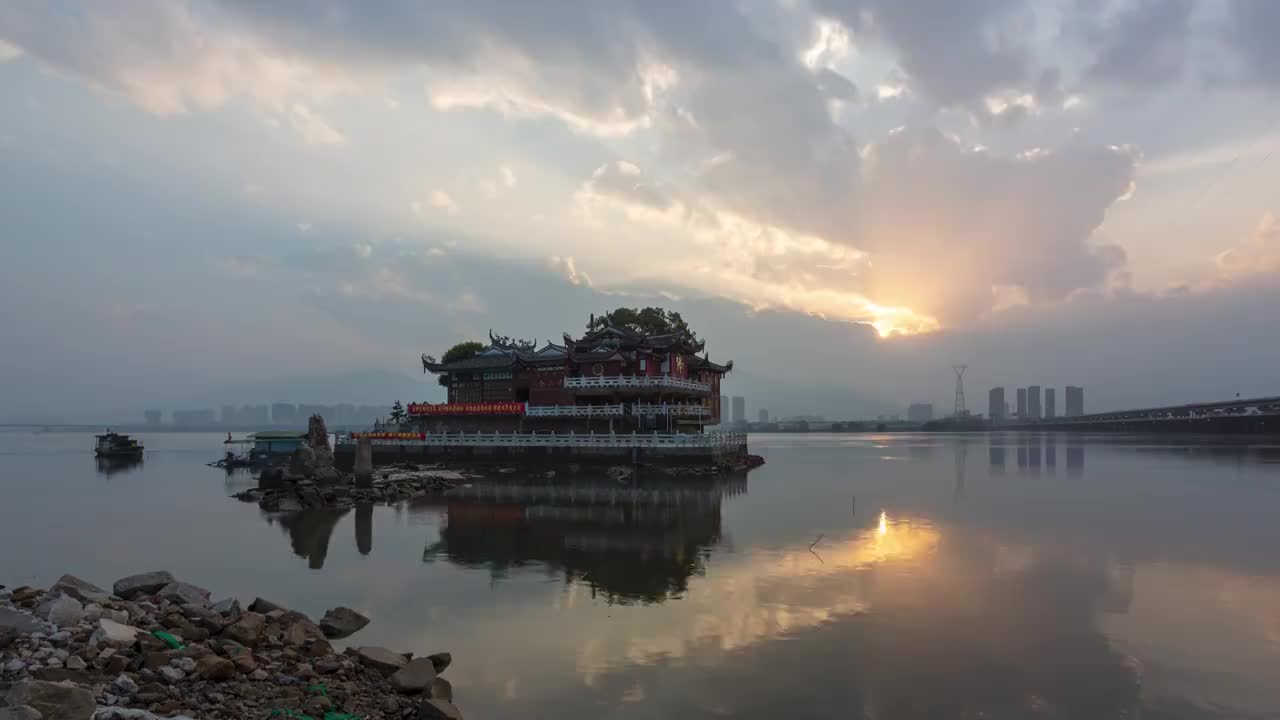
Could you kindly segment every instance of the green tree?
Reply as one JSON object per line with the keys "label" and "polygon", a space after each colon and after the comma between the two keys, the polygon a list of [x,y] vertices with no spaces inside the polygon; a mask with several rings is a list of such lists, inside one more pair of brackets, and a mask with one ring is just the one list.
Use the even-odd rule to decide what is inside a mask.
{"label": "green tree", "polygon": [[441,359],[441,364],[447,364],[453,362],[467,359],[475,355],[487,346],[477,341],[466,341],[455,345],[445,352]]}
{"label": "green tree", "polygon": [[641,308],[632,308],[620,307],[609,313],[592,317],[587,324],[588,333],[605,328],[611,322],[613,326],[629,329],[646,334],[657,335],[686,332],[694,341],[698,338],[678,312],[652,306]]}
{"label": "green tree", "polygon": [[389,417],[392,422],[398,425],[405,419],[406,415],[405,411],[401,402],[397,399],[392,407]]}

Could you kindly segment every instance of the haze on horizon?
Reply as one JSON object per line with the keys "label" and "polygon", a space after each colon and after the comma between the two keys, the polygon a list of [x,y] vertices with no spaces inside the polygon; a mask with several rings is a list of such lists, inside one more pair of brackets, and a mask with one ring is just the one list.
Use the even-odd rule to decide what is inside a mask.
{"label": "haze on horizon", "polygon": [[[1279,393],[1280,337],[1273,314],[1280,292],[1280,4],[1266,0],[1054,0],[1037,4],[1005,0],[821,0],[510,2],[158,0],[110,3],[16,0],[0,5],[0,304],[0,418],[81,417],[234,398],[320,402],[391,393],[398,379],[362,387],[360,378],[402,373],[410,399],[440,399],[438,386],[418,373],[417,356],[495,332],[544,340],[582,329],[588,315],[626,304],[676,308],[707,341],[712,358],[737,362],[725,388],[777,413],[864,417],[923,401],[950,408],[953,363],[966,363],[970,409],[984,411],[988,387],[1085,385],[1089,411]],[[348,383],[328,397],[285,397],[331,386]]]}

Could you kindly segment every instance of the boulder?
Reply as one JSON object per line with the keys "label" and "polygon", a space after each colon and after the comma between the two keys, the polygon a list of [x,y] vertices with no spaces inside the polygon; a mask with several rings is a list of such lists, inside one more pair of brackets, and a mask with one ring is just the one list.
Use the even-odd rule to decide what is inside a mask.
{"label": "boulder", "polygon": [[185,582],[175,581],[164,586],[159,592],[159,596],[163,599],[179,605],[184,605],[202,606],[207,604],[211,592],[207,590]]}
{"label": "boulder", "polygon": [[360,630],[370,622],[368,618],[353,610],[345,607],[336,607],[326,612],[322,618],[319,626],[326,638],[338,639],[347,637]]}
{"label": "boulder", "polygon": [[266,627],[266,617],[260,613],[251,611],[243,614],[240,619],[224,628],[221,635],[240,644],[251,648],[256,647],[261,640]]}
{"label": "boulder", "polygon": [[71,596],[60,591],[47,593],[37,609],[37,615],[49,621],[58,627],[71,627],[79,624],[84,616],[84,609],[80,601]]}
{"label": "boulder", "polygon": [[101,646],[105,646],[118,649],[132,646],[137,640],[138,633],[141,632],[138,628],[120,623],[104,617],[98,620],[98,627],[94,631],[90,639],[91,643]]}
{"label": "boulder", "polygon": [[49,589],[52,591],[60,591],[84,603],[102,603],[110,600],[110,593],[88,582],[69,574],[65,574]]}
{"label": "boulder", "polygon": [[196,671],[204,679],[213,682],[223,682],[233,679],[238,671],[232,661],[215,655],[210,655],[200,659],[196,664]]}
{"label": "boulder", "polygon": [[356,649],[356,656],[359,662],[377,671],[385,677],[389,677],[409,662],[402,654],[395,653],[383,647],[365,646]]}
{"label": "boulder", "polygon": [[39,711],[32,707],[27,705],[19,705],[21,706],[4,707],[0,707],[0,720],[42,720],[43,716]]}
{"label": "boulder", "polygon": [[451,654],[447,652],[438,653],[428,656],[428,658],[432,663],[437,674],[443,673],[447,667],[451,664],[452,659]]}
{"label": "boulder", "polygon": [[264,615],[275,610],[286,610],[283,606],[266,599],[260,597],[256,597],[253,602],[249,605],[248,610]]}
{"label": "boulder", "polygon": [[427,697],[434,699],[443,700],[453,703],[453,690],[450,682],[442,677],[435,677],[427,691]]}
{"label": "boulder", "polygon": [[86,689],[65,684],[35,680],[26,680],[14,684],[5,699],[10,706],[29,706],[39,712],[44,720],[90,720],[96,708],[96,702],[92,693]]}
{"label": "boulder", "polygon": [[456,707],[449,701],[427,698],[419,704],[416,720],[462,720],[462,716]]}
{"label": "boulder", "polygon": [[111,688],[114,694],[125,696],[131,696],[135,694],[139,691],[139,686],[132,678],[124,674],[119,674],[112,683]]}
{"label": "boulder", "polygon": [[417,658],[409,661],[390,676],[390,684],[399,692],[409,694],[421,693],[431,686],[432,681],[436,678],[436,672],[430,658]]}
{"label": "boulder", "polygon": [[214,603],[210,607],[211,610],[233,621],[239,618],[243,611],[238,600],[234,598],[227,598]]}
{"label": "boulder", "polygon": [[30,614],[15,609],[0,607],[0,631],[10,629],[22,634],[44,633],[50,634],[55,630],[49,624]]}
{"label": "boulder", "polygon": [[130,599],[139,595],[155,593],[170,584],[175,582],[175,578],[168,571],[151,571],[122,578],[116,581],[113,586],[113,593],[121,598]]}
{"label": "boulder", "polygon": [[315,476],[317,468],[316,452],[309,446],[304,444],[299,446],[291,455],[288,467],[288,476],[298,478],[310,478]]}

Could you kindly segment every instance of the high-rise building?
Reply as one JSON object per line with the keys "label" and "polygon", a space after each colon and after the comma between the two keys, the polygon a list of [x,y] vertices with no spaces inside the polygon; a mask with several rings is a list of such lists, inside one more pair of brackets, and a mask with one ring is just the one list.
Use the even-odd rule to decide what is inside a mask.
{"label": "high-rise building", "polygon": [[726,424],[731,421],[729,397],[725,395],[721,395],[719,399],[719,415],[718,415],[721,424]]}
{"label": "high-rise building", "polygon": [[928,403],[915,403],[908,406],[907,416],[908,422],[917,422],[921,423],[931,421],[934,416],[934,409],[932,404]]}
{"label": "high-rise building", "polygon": [[746,423],[745,400],[744,396],[733,396],[732,401],[732,422],[736,425],[742,425]]}
{"label": "high-rise building", "polygon": [[1055,388],[1046,388],[1044,391],[1044,417],[1047,419],[1052,419],[1056,417],[1056,392]]}
{"label": "high-rise building", "polygon": [[213,427],[216,423],[216,412],[213,408],[196,410],[176,411],[172,413],[174,425],[186,427]]}
{"label": "high-rise building", "polygon": [[1027,416],[1027,388],[1018,388],[1016,391],[1016,417],[1020,420],[1025,420]]}
{"label": "high-rise building", "polygon": [[1076,417],[1084,414],[1084,401],[1083,388],[1076,386],[1066,386],[1065,391],[1065,415],[1068,417]]}
{"label": "high-rise building", "polygon": [[272,424],[279,426],[293,425],[296,420],[296,405],[289,403],[274,403],[271,407],[271,418]]}
{"label": "high-rise building", "polygon": [[224,405],[221,409],[221,424],[226,425],[235,425],[240,421],[235,407],[231,405]]}
{"label": "high-rise building", "polygon": [[761,424],[767,424],[769,421],[769,411],[763,408],[758,411],[758,422]]}
{"label": "high-rise building", "polygon": [[146,410],[144,414],[145,421],[148,426],[157,426],[161,424],[162,418],[162,411],[158,410]]}
{"label": "high-rise building", "polygon": [[1004,387],[996,387],[989,390],[988,417],[994,422],[999,422],[1005,419],[1004,416],[1006,407]]}
{"label": "high-rise building", "polygon": [[1041,403],[1041,387],[1037,385],[1032,385],[1027,388],[1027,410],[1028,418],[1036,420],[1042,418]]}

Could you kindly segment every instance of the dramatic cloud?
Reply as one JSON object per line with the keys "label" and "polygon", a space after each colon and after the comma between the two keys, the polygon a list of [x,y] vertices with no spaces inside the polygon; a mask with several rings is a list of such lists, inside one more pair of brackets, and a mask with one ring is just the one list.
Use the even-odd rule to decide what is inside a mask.
{"label": "dramatic cloud", "polygon": [[1192,0],[1140,0],[1130,3],[1111,3],[1110,12],[1104,13],[1104,3],[1099,0],[1091,0],[1085,3],[1093,12],[1080,20],[1080,31],[1085,42],[1097,56],[1086,70],[1088,79],[1110,88],[1126,92],[1141,93],[1164,88],[1179,80],[1183,74],[1187,60],[1191,18],[1194,7]]}
{"label": "dramatic cloud", "polygon": [[1280,276],[1280,222],[1274,214],[1268,212],[1261,220],[1254,233],[1243,243],[1227,250],[1218,255],[1215,260],[1220,277],[1229,281],[1238,281],[1270,276]]}
{"label": "dramatic cloud", "polygon": [[1034,22],[1031,6],[1012,0],[971,0],[967,2],[935,2],[931,0],[814,0],[819,12],[839,21],[854,32],[890,45],[897,52],[898,62],[915,88],[941,105],[973,105],[990,93],[1022,86],[1030,75],[1030,54],[1025,44],[1029,28]]}
{"label": "dramatic cloud", "polygon": [[1249,80],[1264,86],[1272,91],[1280,91],[1280,45],[1276,41],[1276,31],[1280,26],[1280,4],[1267,0],[1234,0],[1229,4],[1231,45],[1237,50],[1244,66],[1243,72]]}
{"label": "dramatic cloud", "polygon": [[[1039,322],[1062,334],[1081,323],[1080,343],[1122,343],[1146,311],[1170,326],[1178,314],[1211,323],[1207,307],[1240,308],[1277,274],[1276,226],[1269,212],[1280,177],[1270,147],[1280,63],[1274,40],[1280,3],[1131,0],[828,0],[660,3],[623,0],[542,3],[321,0],[306,4],[237,0],[190,0],[93,3],[16,1],[0,4],[0,91],[14,100],[0,119],[0,213],[20,247],[6,258],[4,300],[25,306],[50,295],[30,278],[72,255],[91,268],[118,262],[164,287],[138,288],[89,274],[63,284],[111,309],[134,334],[179,321],[158,298],[185,291],[193,267],[206,273],[200,303],[240,307],[255,293],[311,331],[343,338],[354,350],[341,359],[400,357],[419,343],[384,318],[430,315],[423,331],[436,346],[511,316],[509,331],[590,305],[647,300],[705,309],[738,355],[780,343],[821,348],[807,367],[830,383],[856,357],[883,386],[894,370],[995,349],[1010,355]],[[30,348],[62,348],[50,322],[20,321]],[[93,334],[114,366],[133,366],[130,349]],[[756,354],[763,387],[795,371]],[[228,336],[224,328],[192,328],[183,343]]]}

